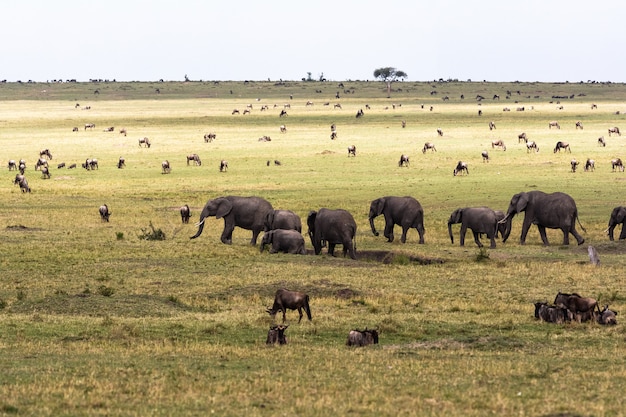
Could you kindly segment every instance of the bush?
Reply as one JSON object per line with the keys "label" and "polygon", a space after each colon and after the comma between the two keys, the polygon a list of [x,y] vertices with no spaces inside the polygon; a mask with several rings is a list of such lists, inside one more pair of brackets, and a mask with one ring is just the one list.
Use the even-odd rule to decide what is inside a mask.
{"label": "bush", "polygon": [[160,229],[155,229],[155,228],[151,222],[149,224],[150,231],[147,227],[142,229],[142,234],[139,235],[139,238],[143,240],[165,240],[165,233]]}

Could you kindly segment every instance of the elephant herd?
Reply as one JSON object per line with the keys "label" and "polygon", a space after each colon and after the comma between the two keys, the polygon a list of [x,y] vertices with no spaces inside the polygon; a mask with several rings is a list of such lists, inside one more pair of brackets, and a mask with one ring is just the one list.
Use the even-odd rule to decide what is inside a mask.
{"label": "elephant herd", "polygon": [[[466,230],[471,229],[477,247],[483,247],[480,238],[484,233],[490,241],[490,248],[496,248],[495,238],[501,235],[503,243],[510,237],[513,217],[521,212],[525,214],[520,237],[520,244],[524,244],[531,225],[537,225],[543,244],[549,245],[545,229],[560,229],[563,233],[563,245],[569,245],[569,234],[573,236],[579,246],[585,241],[576,229],[576,223],[585,231],[580,222],[575,201],[570,195],[559,192],[549,194],[535,190],[516,194],[511,199],[506,213],[486,207],[467,207],[454,210],[448,220],[448,233],[453,244],[452,224],[461,224],[460,235],[460,246],[464,245]],[[207,217],[224,218],[224,227],[221,237],[222,244],[232,244],[232,232],[237,227],[252,231],[251,245],[256,245],[259,234],[264,232],[261,242],[261,253],[269,246],[270,253],[281,252],[295,254],[306,254],[301,221],[298,215],[289,210],[275,210],[268,201],[260,197],[225,196],[209,200],[201,210],[197,233],[191,239],[201,236]],[[357,225],[351,213],[342,209],[322,209],[309,211],[307,218],[308,234],[315,254],[319,255],[324,247],[328,247],[328,254],[334,256],[335,245],[341,244],[343,248],[343,255],[356,259],[356,247],[355,240]],[[424,212],[420,203],[413,197],[384,196],[371,201],[368,218],[371,230],[375,237],[379,235],[374,223],[376,217],[383,215],[385,220],[384,235],[388,242],[394,242],[394,228],[397,224],[402,229],[401,242],[405,243],[408,229],[416,229],[419,235],[419,243],[424,244]],[[611,215],[607,232],[612,241],[615,226],[626,223],[626,207],[616,207]],[[619,239],[626,239],[626,228],[622,227]]]}

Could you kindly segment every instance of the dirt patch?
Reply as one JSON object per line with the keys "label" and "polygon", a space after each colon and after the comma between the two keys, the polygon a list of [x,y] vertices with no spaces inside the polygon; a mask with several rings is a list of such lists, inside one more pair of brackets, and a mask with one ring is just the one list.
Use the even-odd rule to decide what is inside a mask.
{"label": "dirt patch", "polygon": [[5,230],[12,231],[29,232],[40,231],[43,229],[39,228],[32,228],[22,225],[8,225]]}

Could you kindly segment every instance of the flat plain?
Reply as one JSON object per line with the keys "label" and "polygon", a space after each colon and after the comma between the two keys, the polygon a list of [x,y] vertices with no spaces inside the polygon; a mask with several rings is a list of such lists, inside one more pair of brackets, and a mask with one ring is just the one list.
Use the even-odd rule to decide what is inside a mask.
{"label": "flat plain", "polygon": [[[621,84],[438,82],[394,82],[390,98],[381,82],[345,81],[341,87],[335,82],[0,83],[0,359],[0,415],[108,415],[270,415],[623,416],[626,406],[620,393],[626,389],[625,333],[622,318],[626,301],[624,241],[609,241],[605,231],[612,208],[622,205],[626,173],[612,171],[610,160],[626,157],[626,136],[608,135],[608,127],[626,128],[626,86]],[[276,208],[294,210],[302,219],[307,250],[313,249],[306,233],[307,212],[323,207],[347,209],[357,220],[357,260],[330,256],[271,254],[249,244],[251,232],[236,228],[231,246],[220,243],[223,221],[210,217],[200,238],[191,240],[200,211],[209,199],[226,195],[261,196]],[[515,216],[511,238],[494,249],[479,250],[468,232],[464,248],[449,239],[446,219],[458,207],[487,206],[505,211],[513,194],[533,190],[568,192],[576,201],[585,244],[562,246],[562,232],[549,229],[550,246],[543,246],[535,226],[523,246],[518,243],[523,215]],[[397,225],[394,243],[371,233],[368,220],[369,201],[388,194],[418,198],[425,211],[425,244],[420,246],[414,229],[401,244]],[[534,320],[534,301],[552,301],[559,290],[596,298],[618,312],[618,325],[609,327],[591,323],[548,324]],[[282,287],[310,294],[313,320],[297,323],[297,312],[288,311],[287,346],[265,345],[274,291]],[[352,328],[378,328],[381,343],[363,348],[346,348],[346,336]],[[21,193],[6,163],[24,158],[31,193]],[[33,169],[41,149],[51,150],[50,180]],[[517,136],[523,132],[539,145],[539,152],[529,152]],[[178,209],[183,203],[191,206],[191,223],[182,225]],[[468,163],[470,175],[452,176],[459,159]],[[98,206],[108,204],[112,213],[109,223],[100,221]],[[558,140],[569,142],[572,153],[552,152]],[[599,251],[600,266],[589,263],[588,245]],[[98,158],[98,170],[80,168],[87,158]],[[186,165],[187,154],[199,154],[202,166]],[[597,161],[593,173],[582,170],[587,157]],[[410,155],[409,167],[398,167],[400,154]],[[161,161],[170,161],[172,173],[162,174]],[[164,233],[164,240],[148,240],[155,229]],[[506,151],[490,146],[498,138],[506,143]],[[434,142],[437,151],[422,151],[425,142]],[[222,159],[229,161],[228,172],[218,171]],[[577,172],[571,172],[571,159],[582,162]],[[144,136],[151,140],[151,148],[138,146]],[[338,138],[330,140],[331,123],[336,125]],[[202,138],[210,131],[217,135],[211,143]],[[356,146],[356,157],[348,157],[349,145]],[[123,169],[116,168],[120,155],[127,163]],[[380,216],[375,223],[380,231],[385,223]],[[489,151],[489,162],[482,161],[483,150]],[[561,129],[547,126],[556,119]]]}

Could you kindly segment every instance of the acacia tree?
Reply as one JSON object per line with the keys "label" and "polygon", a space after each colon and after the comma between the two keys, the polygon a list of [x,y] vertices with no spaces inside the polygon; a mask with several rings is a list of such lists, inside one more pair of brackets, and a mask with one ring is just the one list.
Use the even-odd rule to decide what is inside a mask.
{"label": "acacia tree", "polygon": [[386,83],[387,87],[387,93],[389,98],[391,91],[391,86],[392,82],[399,80],[397,79],[402,79],[407,78],[407,74],[403,71],[397,69],[393,67],[386,67],[382,68],[374,70],[374,77]]}

